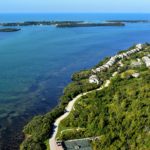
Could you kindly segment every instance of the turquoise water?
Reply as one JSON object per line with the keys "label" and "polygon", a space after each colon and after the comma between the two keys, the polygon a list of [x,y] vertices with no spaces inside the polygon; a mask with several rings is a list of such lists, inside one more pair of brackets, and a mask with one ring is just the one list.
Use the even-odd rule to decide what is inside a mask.
{"label": "turquoise water", "polygon": [[[138,43],[150,42],[150,23],[138,23],[136,24],[128,24],[124,27],[108,27],[74,28],[58,28],[47,26],[39,26],[21,27],[21,31],[13,33],[0,33],[0,144],[8,150],[16,149],[16,147],[9,147],[10,144],[14,143],[16,144],[20,138],[20,131],[24,123],[36,114],[44,113],[56,106],[59,101],[59,97],[62,93],[63,89],[70,81],[71,74],[82,69],[90,68],[106,56],[112,55],[123,49],[127,48],[132,45]],[[138,19],[142,19],[150,20],[150,14],[0,14],[0,22],[8,22],[42,20],[68,20],[99,21],[103,21],[111,19]],[[5,141],[11,141],[8,144],[6,145]],[[16,136],[14,139],[14,133],[15,132]]]}

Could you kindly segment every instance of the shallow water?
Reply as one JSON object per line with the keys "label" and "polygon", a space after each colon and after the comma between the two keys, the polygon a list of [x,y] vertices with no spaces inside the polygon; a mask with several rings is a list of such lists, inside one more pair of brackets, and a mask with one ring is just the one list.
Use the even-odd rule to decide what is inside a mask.
{"label": "shallow water", "polygon": [[[150,23],[138,23],[136,24],[128,24],[124,27],[104,27],[70,28],[58,28],[47,26],[39,26],[21,27],[21,31],[13,33],[0,33],[0,144],[4,143],[3,149],[16,149],[16,146],[10,148],[8,145],[18,142],[17,139],[21,139],[20,135],[20,131],[24,123],[34,115],[44,113],[56,106],[59,100],[59,97],[62,93],[63,87],[67,85],[70,81],[71,74],[82,69],[90,68],[97,63],[103,58],[114,54],[120,50],[128,47],[136,43],[150,42]],[[30,21],[37,20],[72,20],[95,21],[102,21],[112,19],[142,19],[150,20],[150,14],[0,14],[0,22]],[[9,141],[9,143],[6,146],[5,141]],[[16,137],[14,137],[15,134],[17,129]],[[13,140],[11,139],[13,134]]]}

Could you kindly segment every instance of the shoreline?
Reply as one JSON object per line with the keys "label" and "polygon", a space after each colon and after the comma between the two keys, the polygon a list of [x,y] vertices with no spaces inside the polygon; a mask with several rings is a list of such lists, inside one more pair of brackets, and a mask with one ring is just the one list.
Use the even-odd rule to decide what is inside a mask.
{"label": "shoreline", "polygon": [[[123,40],[118,43],[119,44],[118,48],[115,49],[115,50],[120,48],[129,46],[129,43],[132,43],[134,42],[135,43],[137,39],[144,41],[146,41],[145,39],[147,39],[149,37],[148,34],[146,34],[145,30],[143,31],[144,26],[146,26],[149,24],[141,24],[142,27],[142,32],[141,29],[139,30],[135,33],[131,32],[131,31],[129,32],[125,31],[126,34],[126,32],[129,33],[133,33],[132,35],[134,39],[131,40],[129,39],[131,42],[128,42],[128,39],[125,44],[122,42],[124,42]],[[38,26],[32,27],[32,26],[29,28],[23,28],[23,32],[27,32],[27,31],[31,32],[30,30],[34,29],[34,30],[36,29],[37,31],[38,34],[39,30],[43,30],[43,29],[47,31],[47,29],[50,30],[47,28],[51,27],[49,28],[55,28],[53,27],[48,26],[42,27]],[[91,60],[93,56],[94,57],[94,61],[87,64],[90,64],[90,68],[92,63],[94,67],[94,63],[95,65],[99,59],[99,58],[96,57],[96,60],[94,54],[91,58]],[[15,36],[21,33],[22,35],[22,30],[21,32],[15,33],[11,33],[7,35],[7,33],[3,35],[6,36],[10,36],[14,35]],[[88,28],[87,30],[90,30],[88,29],[93,30],[94,30],[95,33],[95,29],[97,30],[100,29],[101,31],[101,28],[92,28]],[[110,48],[109,50],[109,46],[107,46],[107,44],[105,45],[108,50],[108,52],[106,52],[106,55],[108,55]],[[32,111],[33,112],[35,111],[31,109],[31,112],[29,112],[32,117],[36,116],[38,115],[32,115]],[[130,24],[130,26],[139,26],[140,24]],[[52,93],[54,92],[49,91],[49,95],[50,94],[54,95],[55,93],[57,94],[56,92]],[[94,41],[98,40],[94,37],[96,37],[94,33],[93,39],[93,41]],[[136,37],[136,34],[138,34],[141,33],[140,36],[141,37]],[[117,30],[119,29],[117,26],[116,28],[112,28],[113,30]],[[101,39],[101,37],[102,37],[104,36],[99,36],[100,34],[98,35],[98,39]],[[98,43],[99,46],[98,46],[98,50],[101,46],[102,45]],[[50,99],[47,100],[51,101],[51,99],[54,101],[53,97],[52,99],[51,97]],[[17,21],[19,21],[19,18],[18,20],[14,20],[14,18],[12,18],[12,20]],[[103,30],[107,29],[106,30],[108,29],[110,32],[110,29],[108,28],[103,28],[105,29]],[[100,59],[103,59],[103,55],[102,58],[100,53],[100,55]],[[89,67],[85,65],[85,68],[89,68]],[[26,125],[25,123],[23,127],[22,125],[22,130],[25,125]],[[87,29],[86,28],[83,28],[83,30],[86,30]],[[118,36],[118,37],[114,39],[118,39],[120,37]],[[78,51],[80,49],[79,45],[78,47]],[[115,32],[119,33],[120,33],[121,30],[119,32],[117,31]],[[30,20],[34,20],[32,19],[29,19],[26,21]],[[125,27],[126,28],[130,29],[130,27],[129,28],[127,27],[129,26]],[[97,45],[96,46],[93,44],[96,49]],[[69,75],[67,79],[71,79],[69,77]],[[5,23],[5,21],[7,22],[8,20],[4,20]],[[101,42],[104,40],[102,38]],[[55,106],[51,107],[49,108],[55,108],[53,107]],[[81,69],[77,69],[75,70],[79,70]],[[122,36],[125,37],[126,39],[126,36]],[[93,42],[88,43],[90,44]],[[92,46],[91,49],[93,49],[92,47],[94,46]],[[116,18],[114,17],[113,17],[114,19]],[[83,19],[81,19],[81,20],[85,20]],[[37,28],[39,29],[37,30],[36,27]],[[78,30],[76,27],[75,30],[77,29]],[[123,39],[125,38],[120,38],[122,39]],[[81,42],[84,43],[84,42],[85,41]],[[120,30],[121,29],[123,28],[120,28]],[[67,30],[69,29],[64,29]],[[82,63],[81,65],[83,66]],[[44,107],[43,110],[45,109]],[[40,110],[39,113],[40,115]],[[45,112],[46,113],[49,111]],[[80,17],[79,19],[80,21]],[[21,26],[20,28],[22,28]],[[90,41],[89,39],[88,41]],[[132,41],[133,40],[134,41],[132,42]],[[57,20],[57,17],[56,18]],[[67,32],[68,34],[68,31]],[[144,37],[145,35],[145,38]],[[114,46],[115,48],[115,45]],[[101,49],[100,50],[101,52]],[[112,51],[113,53],[113,50]],[[70,83],[70,80],[69,81]]]}
{"label": "shoreline", "polygon": [[[150,148],[148,131],[145,133],[145,126],[149,126],[149,113],[147,110],[149,107],[149,97],[148,97],[150,90],[149,91],[150,67],[150,45],[145,45],[140,52],[135,53],[129,57],[123,59],[119,62],[120,66],[117,70],[117,77],[115,72],[112,74],[111,83],[108,88],[98,92],[95,90],[94,92],[82,97],[78,101],[75,105],[69,116],[59,123],[58,131],[57,135],[55,139],[57,145],[66,148],[74,147],[77,145],[83,147],[83,148],[87,146],[83,145],[77,141],[83,141],[87,138],[92,138],[89,141],[89,147],[99,150],[100,149],[106,149],[117,148],[121,149],[126,147],[126,142],[135,145],[133,149],[139,147],[148,149]],[[107,137],[105,136],[109,137],[103,143],[102,141],[102,137]],[[99,126],[100,121],[105,119],[105,124],[104,122]],[[112,131],[115,136],[111,136],[111,133],[108,131]],[[133,52],[133,49],[131,49],[127,52]],[[131,117],[131,113],[135,115],[135,117]],[[134,127],[129,125],[134,123]],[[121,131],[124,135],[119,135]],[[115,140],[114,142],[114,137],[119,137]],[[121,141],[123,137],[126,141]],[[128,135],[128,139],[126,139],[126,134]],[[134,140],[132,139],[138,139],[138,142]],[[117,145],[116,141],[121,144]],[[141,140],[138,136],[142,136]],[[142,103],[146,104],[143,107]],[[145,141],[142,140],[144,137]],[[139,133],[138,131],[142,131]]]}
{"label": "shoreline", "polygon": [[[98,85],[89,83],[89,78],[91,74],[93,72],[91,72],[94,68],[96,69],[97,64],[93,69],[91,68],[89,72],[88,69],[84,75],[84,72],[86,71],[83,71],[73,74],[72,81],[64,90],[64,94],[61,98],[60,103],[50,112],[43,116],[38,116],[33,118],[33,120],[26,125],[24,129],[24,134],[26,135],[30,135],[30,137],[25,139],[22,144],[21,147],[24,147],[27,143],[30,145],[28,142],[29,141],[33,141],[30,139],[35,138],[31,136],[35,133],[34,132],[37,134],[40,134],[42,129],[35,129],[35,127],[38,123],[39,125],[39,127],[42,128],[43,126],[43,124],[41,123],[44,118],[45,121],[45,116],[49,121],[47,129],[44,130],[47,131],[42,134],[42,137],[39,137],[43,142],[50,138],[49,143],[54,143],[51,145],[56,145],[55,137],[56,137],[58,129],[58,124],[59,126],[60,121],[67,117],[72,109],[75,102],[81,97],[82,97],[82,93],[85,94],[95,90],[100,89],[104,82],[100,82],[100,84]],[[68,90],[72,88],[70,86],[76,87],[76,85],[73,85],[73,82],[77,82],[81,80],[82,80],[82,76],[84,76],[84,78],[88,78],[86,81],[90,87],[88,86],[89,89],[85,89],[84,91],[80,91],[81,89],[78,91],[80,92],[75,91],[75,93],[68,91]],[[128,52],[134,48],[135,47],[133,47],[124,51],[118,52],[118,53],[120,57],[123,52],[124,55],[124,52]],[[99,65],[104,65],[108,62],[108,58],[102,60]],[[106,80],[102,80],[105,81],[105,82],[111,78],[113,74],[111,74],[107,76]],[[112,70],[110,69],[112,73],[116,72],[112,66]],[[138,45],[139,47],[141,46],[139,45]],[[69,95],[66,95],[68,94],[69,92]],[[72,97],[72,98],[70,97],[71,95]],[[51,118],[50,120],[48,119]],[[122,56],[121,58],[123,58]],[[83,84],[85,84],[84,82]],[[82,87],[78,87],[80,88]],[[22,148],[20,149],[22,150]],[[105,73],[105,70],[104,71]],[[67,94],[66,93],[67,91]],[[42,146],[42,143],[41,144]]]}
{"label": "shoreline", "polygon": [[[53,124],[53,133],[50,139],[49,140],[49,145],[50,149],[57,150],[59,148],[63,150],[63,147],[62,149],[60,145],[58,148],[57,141],[56,137],[58,132],[60,122],[66,118],[68,117],[72,110],[76,101],[80,99],[81,97],[86,95],[94,91],[98,91],[103,89],[104,88],[109,86],[111,79],[111,78],[116,76],[118,72],[117,73],[116,71],[112,73],[111,77],[107,80],[106,80],[104,84],[98,88],[87,92],[82,93],[78,95],[69,102],[65,109],[65,113],[61,115],[61,116],[57,118]],[[103,65],[99,67],[101,67],[105,69],[109,69],[110,66],[111,68],[113,64],[114,65],[117,61],[115,61],[115,59],[119,59],[120,58],[119,62],[121,63],[121,59],[122,60],[126,57],[132,55],[132,54],[140,52],[143,48],[142,49],[143,45],[141,44],[137,44],[135,49],[127,50],[127,52],[123,52],[117,55],[111,57],[109,61],[108,61]],[[97,76],[95,80],[94,78],[92,83],[91,80],[90,82],[91,78],[90,80],[91,76],[90,78],[89,76],[89,82],[92,84],[93,83],[98,84],[99,84],[99,81],[95,81],[98,80]],[[107,63],[108,64],[110,63],[109,67],[107,67]],[[93,70],[92,68],[92,72],[95,73],[97,73]],[[102,66],[105,66],[106,64],[106,67],[105,68]],[[100,72],[100,70],[99,70],[96,72]],[[97,70],[97,68],[95,69]]]}

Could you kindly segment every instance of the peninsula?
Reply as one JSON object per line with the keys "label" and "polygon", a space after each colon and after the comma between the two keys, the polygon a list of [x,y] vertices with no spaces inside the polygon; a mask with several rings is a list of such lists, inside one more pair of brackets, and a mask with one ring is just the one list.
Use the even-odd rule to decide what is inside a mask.
{"label": "peninsula", "polygon": [[[75,73],[72,77],[72,81],[65,89],[59,105],[53,110],[45,115],[37,116],[24,127],[24,132],[27,136],[21,146],[21,150],[35,149],[35,147],[41,149],[48,149],[50,143],[51,150],[60,149],[69,149],[70,146],[72,149],[79,148],[85,148],[98,150],[103,149],[134,149],[138,147],[140,149],[150,149],[149,121],[149,113],[150,73],[150,46],[147,42],[146,44],[138,44],[126,50],[121,51],[116,55],[105,59],[93,68]],[[50,138],[49,145],[48,142],[49,137]]]}

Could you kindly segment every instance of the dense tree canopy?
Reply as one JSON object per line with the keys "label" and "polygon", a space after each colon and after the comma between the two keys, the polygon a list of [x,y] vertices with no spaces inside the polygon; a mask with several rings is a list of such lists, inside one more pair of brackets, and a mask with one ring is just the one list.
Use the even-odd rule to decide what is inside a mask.
{"label": "dense tree canopy", "polygon": [[[111,82],[110,86],[100,91],[94,91],[78,100],[74,108],[69,117],[62,121],[59,129],[58,138],[62,140],[79,138],[86,137],[98,136],[99,138],[93,142],[93,149],[96,150],[102,149],[107,150],[112,149],[116,149],[128,150],[126,149],[136,150],[137,149],[146,150],[150,149],[150,70],[143,64],[139,67],[135,67],[131,66],[132,61],[138,60],[136,58],[141,58],[145,55],[149,54],[150,49],[148,44],[145,49],[141,52],[134,55],[129,58],[123,60],[122,62],[125,66],[119,67],[119,64],[115,64],[112,68],[96,74],[100,80],[101,79],[100,85],[95,84],[91,84],[88,82],[88,78],[91,74],[91,70],[87,70],[76,73],[72,76],[72,82],[64,89],[64,93],[60,99],[60,104],[50,112],[45,115],[41,116],[34,117],[24,128],[24,132],[26,136],[24,141],[21,146],[21,150],[28,150],[32,149],[37,150],[42,150],[46,149],[44,142],[50,137],[53,130],[53,124],[56,119],[63,114],[68,103],[71,100],[76,96],[81,93],[93,90],[101,86],[103,82],[111,78]],[[133,78],[132,74],[136,72],[140,73],[140,76],[137,78]],[[101,65],[105,63],[109,58],[107,58],[97,65]],[[117,71],[118,72],[117,76],[112,78],[112,74]],[[70,129],[72,130],[65,130]]]}
{"label": "dense tree canopy", "polygon": [[[135,67],[131,66],[131,62],[137,59],[137,58],[141,58],[145,55],[149,54],[149,49],[148,49],[140,53],[136,54],[129,59],[123,60],[124,66],[119,69],[117,76],[112,78],[110,86],[100,91],[95,91],[85,96],[78,100],[74,108],[69,116],[61,122],[59,129],[58,138],[62,140],[90,137],[100,137],[92,142],[93,148],[95,150],[103,149],[104,150],[111,150],[109,149],[118,150],[120,149],[125,150],[131,149],[129,150],[146,150],[150,149],[150,69],[143,64],[139,67]],[[140,76],[136,78],[132,77],[132,73],[139,72]]]}

